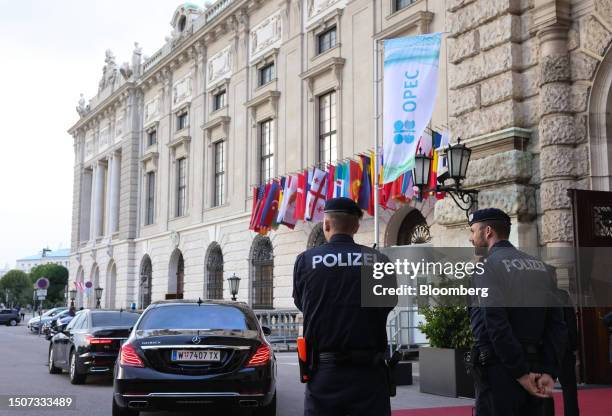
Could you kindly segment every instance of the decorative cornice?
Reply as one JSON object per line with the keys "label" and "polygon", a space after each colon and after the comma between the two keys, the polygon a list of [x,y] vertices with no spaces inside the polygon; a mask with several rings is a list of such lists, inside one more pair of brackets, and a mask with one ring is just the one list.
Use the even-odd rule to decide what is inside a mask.
{"label": "decorative cornice", "polygon": [[269,102],[272,106],[274,102],[277,102],[281,94],[280,91],[272,90],[273,91],[268,91],[257,96],[248,101],[244,105],[248,108],[257,107],[261,105]]}
{"label": "decorative cornice", "polygon": [[231,117],[225,115],[223,116],[218,116],[211,119],[200,127],[203,129],[206,134],[206,136],[209,141],[211,140],[211,134],[213,129],[219,126],[222,126],[225,136],[227,136],[229,132],[229,124],[231,120]]}
{"label": "decorative cornice", "polygon": [[495,154],[510,150],[526,150],[528,141],[532,138],[532,130],[516,127],[511,127],[506,129],[476,137],[463,141],[464,144],[472,150],[471,158],[476,159],[486,157]]}
{"label": "decorative cornice", "polygon": [[[391,38],[398,34],[407,30],[407,29],[415,27],[419,29],[419,33],[423,34],[429,32],[429,24],[433,21],[434,13],[427,11],[419,11],[410,15],[405,19],[403,19],[375,35],[376,40]],[[389,16],[391,19],[394,15]]]}

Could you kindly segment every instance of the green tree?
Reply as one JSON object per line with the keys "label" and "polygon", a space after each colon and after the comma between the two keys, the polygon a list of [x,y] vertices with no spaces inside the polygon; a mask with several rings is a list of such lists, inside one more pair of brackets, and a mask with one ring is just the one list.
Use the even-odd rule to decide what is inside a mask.
{"label": "green tree", "polygon": [[8,294],[9,305],[19,305],[23,306],[32,303],[32,284],[26,273],[20,270],[9,270],[0,280],[0,299],[3,304],[6,300],[6,295]]}
{"label": "green tree", "polygon": [[45,305],[49,304],[53,305],[65,303],[64,293],[68,280],[69,271],[63,266],[55,264],[45,264],[34,267],[31,271],[30,276],[31,284],[35,283],[39,278],[44,277],[49,279],[50,285],[47,292],[47,295]]}
{"label": "green tree", "polygon": [[470,348],[472,344],[472,336],[468,312],[466,307],[460,306],[452,306],[436,305],[422,308],[420,312],[425,318],[427,322],[419,322],[418,327],[425,335],[429,341],[432,347],[442,348],[463,349]]}

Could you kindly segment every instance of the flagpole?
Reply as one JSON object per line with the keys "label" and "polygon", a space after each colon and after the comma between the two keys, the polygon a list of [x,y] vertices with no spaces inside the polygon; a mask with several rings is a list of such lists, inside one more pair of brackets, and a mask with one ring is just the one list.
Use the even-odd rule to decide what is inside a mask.
{"label": "flagpole", "polygon": [[372,161],[374,164],[374,176],[373,180],[374,186],[373,190],[374,194],[373,203],[374,201],[374,241],[375,247],[379,247],[379,194],[378,190],[379,184],[379,166],[378,162],[379,158],[379,145],[378,147],[379,139],[379,119],[380,115],[379,104],[379,86],[380,80],[378,60],[379,52],[378,54],[379,42],[376,38],[373,41],[373,65],[374,81],[373,85],[374,103],[374,160]]}

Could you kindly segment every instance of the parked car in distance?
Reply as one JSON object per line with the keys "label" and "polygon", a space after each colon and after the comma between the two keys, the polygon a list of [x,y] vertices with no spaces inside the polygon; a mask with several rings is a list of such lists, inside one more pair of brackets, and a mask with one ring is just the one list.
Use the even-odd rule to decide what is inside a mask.
{"label": "parked car in distance", "polygon": [[[52,337],[59,332],[62,332],[66,327],[72,320],[80,311],[75,311],[75,315],[71,315],[69,309],[68,311],[63,312],[55,319],[50,322],[44,324],[43,331],[44,332],[47,340],[51,340]],[[49,331],[45,332],[44,326],[48,326],[48,330]]]}
{"label": "parked car in distance", "polygon": [[276,363],[273,349],[264,336],[270,334],[269,328],[261,327],[253,311],[245,304],[236,302],[173,300],[155,302],[146,309],[132,331],[128,340],[122,345],[119,358],[115,365],[112,411],[112,416],[137,416],[142,411],[175,410],[196,410],[208,414],[225,414],[236,410],[251,413],[258,416],[276,416]]}
{"label": "parked car in distance", "polygon": [[47,320],[46,318],[42,324],[40,334],[49,335],[51,331],[51,328],[56,324],[57,320],[65,317],[69,315],[70,311],[71,310],[67,309],[65,310],[64,310]]}
{"label": "parked car in distance", "polygon": [[21,320],[21,318],[19,314],[16,310],[10,309],[0,309],[0,324],[4,324],[8,326],[16,326]]}
{"label": "parked car in distance", "polygon": [[32,332],[38,332],[39,326],[43,324],[48,320],[50,320],[57,315],[63,311],[67,310],[67,307],[58,307],[49,310],[40,316],[36,316],[32,318],[28,321],[27,326]]}
{"label": "parked car in distance", "polygon": [[89,374],[111,374],[122,342],[127,339],[131,329],[140,315],[131,311],[86,309],[79,311],[63,331],[56,334],[51,338],[48,357],[48,368],[50,373],[57,374],[64,370],[68,371],[71,384],[83,384]]}

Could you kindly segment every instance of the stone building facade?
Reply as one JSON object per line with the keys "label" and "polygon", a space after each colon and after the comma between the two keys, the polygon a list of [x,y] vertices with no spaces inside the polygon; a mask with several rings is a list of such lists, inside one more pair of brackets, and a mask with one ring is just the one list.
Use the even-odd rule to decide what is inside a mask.
{"label": "stone building facade", "polygon": [[[136,44],[131,61],[119,66],[109,50],[97,96],[77,107],[81,119],[70,129],[75,148],[74,189],[70,280],[90,280],[104,288],[104,307],[123,307],[165,298],[230,297],[227,278],[234,273],[242,279],[238,298],[259,309],[292,307],[292,274],[295,255],[322,239],[318,225],[300,222],[294,231],[283,227],[264,238],[248,230],[253,184],[318,163],[323,158],[343,159],[371,149],[374,124],[374,40],[432,32],[447,32],[441,52],[439,93],[430,127],[438,129],[448,126],[453,138],[459,137],[474,150],[465,185],[480,190],[479,207],[496,206],[507,211],[513,219],[512,241],[523,248],[572,245],[571,206],[565,190],[571,188],[610,190],[608,138],[611,132],[612,32],[612,0],[220,0],[206,8],[187,3],[177,8],[172,19],[172,32],[163,48],[146,58]],[[409,244],[423,224],[428,224],[433,246],[468,246],[465,216],[449,198],[439,201],[413,202],[397,211],[381,211],[380,243],[387,245]],[[365,245],[373,242],[373,221],[367,217],[356,239]],[[80,305],[94,300],[78,299]]]}

